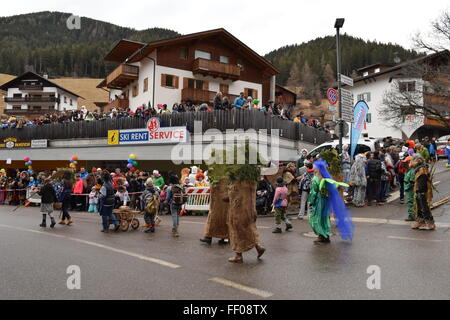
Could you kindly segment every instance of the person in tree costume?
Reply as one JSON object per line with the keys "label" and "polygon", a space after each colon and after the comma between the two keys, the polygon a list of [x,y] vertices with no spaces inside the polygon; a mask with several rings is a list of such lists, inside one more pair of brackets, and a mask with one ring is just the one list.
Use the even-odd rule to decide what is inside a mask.
{"label": "person in tree costume", "polygon": [[[226,157],[228,163],[228,159],[234,159],[233,164],[224,164],[223,171],[226,178],[229,184],[228,192],[229,210],[228,223],[230,240],[235,256],[227,260],[232,263],[243,263],[243,253],[255,248],[258,254],[258,259],[263,255],[266,250],[259,242],[259,235],[256,226],[257,211],[256,210],[256,188],[261,174],[260,169],[260,155],[246,143],[244,146],[236,147],[227,152],[232,152],[231,156]],[[244,155],[245,159],[244,164],[238,164],[238,157]],[[257,163],[252,165],[251,160],[254,154],[258,155],[255,159]]]}
{"label": "person in tree costume", "polygon": [[413,160],[413,156],[408,156],[404,161],[409,163],[409,167],[407,171],[406,172],[404,179],[404,188],[406,196],[406,204],[408,215],[408,217],[404,220],[407,221],[416,221],[415,204],[414,190],[415,176],[415,170],[411,165],[411,160]]}
{"label": "person in tree costume", "polygon": [[420,154],[416,154],[413,158],[412,164],[415,170],[415,179],[414,188],[416,211],[417,212],[416,221],[412,224],[411,229],[430,230],[435,230],[435,225],[434,221],[429,204],[431,203],[433,195],[433,186],[430,172],[429,171],[428,166],[425,161]]}
{"label": "person in tree costume", "polygon": [[228,182],[224,172],[225,168],[224,165],[214,164],[208,167],[208,177],[210,182],[211,196],[211,201],[209,207],[208,217],[206,221],[204,238],[199,241],[209,244],[211,244],[213,238],[219,238],[219,244],[229,244],[226,240],[230,237],[228,227],[228,218],[229,202],[227,202],[228,188]]}
{"label": "person in tree costume", "polygon": [[319,237],[313,242],[318,244],[323,243],[329,243],[331,232],[330,213],[333,211],[335,215],[337,228],[342,239],[347,240],[352,240],[354,227],[350,214],[346,207],[344,202],[339,194],[338,187],[348,187],[347,184],[334,181],[326,168],[327,166],[326,162],[321,159],[314,162],[314,168],[316,173],[312,181],[309,199],[311,210],[309,220],[310,225],[314,233]]}
{"label": "person in tree costume", "polygon": [[295,177],[296,167],[295,163],[291,162],[287,166],[283,173],[283,179],[286,184],[288,191],[287,199],[288,205],[291,204],[292,199],[295,195],[297,193],[298,187],[298,182]]}

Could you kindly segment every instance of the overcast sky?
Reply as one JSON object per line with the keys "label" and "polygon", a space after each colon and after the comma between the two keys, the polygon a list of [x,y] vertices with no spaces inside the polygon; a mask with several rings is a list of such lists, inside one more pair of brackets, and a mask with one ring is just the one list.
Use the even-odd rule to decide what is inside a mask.
{"label": "overcast sky", "polygon": [[185,34],[222,27],[229,31],[260,54],[265,54],[284,45],[300,43],[322,36],[334,34],[334,21],[338,16],[346,19],[343,32],[369,40],[397,43],[411,49],[411,37],[418,31],[427,32],[431,21],[437,18],[443,10],[449,10],[449,0],[343,0],[339,1],[323,0],[205,0],[57,0],[41,0],[37,1],[13,0],[2,6],[0,15],[7,16],[42,11],[61,11],[105,21],[126,27],[131,27],[139,30],[154,27],[163,27]]}

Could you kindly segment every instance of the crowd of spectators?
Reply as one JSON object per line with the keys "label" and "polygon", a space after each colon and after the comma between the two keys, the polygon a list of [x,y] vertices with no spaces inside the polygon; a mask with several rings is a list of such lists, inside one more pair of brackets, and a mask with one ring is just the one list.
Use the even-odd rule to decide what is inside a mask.
{"label": "crowd of spectators", "polygon": [[7,128],[21,128],[29,126],[35,126],[46,125],[56,123],[67,123],[81,121],[101,121],[107,119],[132,118],[142,118],[146,119],[161,114],[165,114],[189,112],[208,112],[213,110],[250,109],[255,109],[263,112],[267,115],[279,117],[283,119],[305,124],[316,128],[326,130],[318,120],[308,120],[301,114],[294,117],[291,113],[292,108],[284,104],[276,104],[271,101],[263,105],[258,100],[251,97],[245,98],[242,92],[232,104],[227,97],[218,92],[215,97],[212,104],[203,103],[201,104],[194,104],[190,99],[173,105],[171,110],[166,104],[159,104],[155,107],[143,105],[138,107],[134,112],[131,108],[122,109],[120,108],[113,108],[107,111],[103,112],[99,110],[89,111],[84,105],[78,110],[71,110],[55,113],[57,112],[49,113],[33,118],[17,117],[15,116],[1,115],[0,120],[0,127],[4,129]]}

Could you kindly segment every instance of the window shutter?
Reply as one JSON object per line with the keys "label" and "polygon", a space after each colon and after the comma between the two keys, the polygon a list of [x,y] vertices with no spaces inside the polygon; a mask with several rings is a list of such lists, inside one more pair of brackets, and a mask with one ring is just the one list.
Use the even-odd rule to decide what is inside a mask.
{"label": "window shutter", "polygon": [[184,77],[183,80],[183,88],[188,88],[189,84],[188,85],[189,81],[189,78]]}
{"label": "window shutter", "polygon": [[248,88],[245,88],[244,91],[244,98],[247,98],[248,96]]}
{"label": "window shutter", "polygon": [[253,97],[251,98],[255,99],[258,99],[258,91],[255,89],[253,89]]}
{"label": "window shutter", "polygon": [[203,81],[203,90],[204,90],[208,91],[209,89],[209,82],[207,81]]}
{"label": "window shutter", "polygon": [[174,78],[174,80],[173,87],[178,89],[179,87],[179,77],[177,76],[172,77]]}
{"label": "window shutter", "polygon": [[166,74],[161,74],[161,86],[164,86],[162,87],[166,86]]}

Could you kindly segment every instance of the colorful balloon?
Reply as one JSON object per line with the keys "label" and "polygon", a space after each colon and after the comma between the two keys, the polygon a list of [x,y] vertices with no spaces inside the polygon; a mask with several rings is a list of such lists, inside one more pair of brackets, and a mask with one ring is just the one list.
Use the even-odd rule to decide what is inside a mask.
{"label": "colorful balloon", "polygon": [[78,158],[77,156],[73,156],[72,158],[75,162],[76,160],[77,162]]}
{"label": "colorful balloon", "polygon": [[134,154],[130,154],[129,158],[133,160],[137,159],[136,158],[136,156]]}
{"label": "colorful balloon", "polygon": [[127,168],[131,169],[132,167],[133,169],[133,165],[130,163],[128,163]]}
{"label": "colorful balloon", "polygon": [[25,157],[24,160],[26,162],[27,162],[31,159],[29,157]]}
{"label": "colorful balloon", "polygon": [[133,163],[134,160],[130,158],[130,159],[127,160],[128,163]]}
{"label": "colorful balloon", "polygon": [[137,161],[133,161],[133,163],[132,163],[135,168],[138,164]]}

